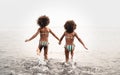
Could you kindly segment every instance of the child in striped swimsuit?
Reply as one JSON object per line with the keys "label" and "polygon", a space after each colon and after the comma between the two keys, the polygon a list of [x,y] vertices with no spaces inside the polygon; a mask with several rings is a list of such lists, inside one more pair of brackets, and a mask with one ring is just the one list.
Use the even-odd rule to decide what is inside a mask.
{"label": "child in striped swimsuit", "polygon": [[37,23],[40,27],[41,28],[38,28],[37,32],[30,38],[24,41],[27,42],[33,39],[39,34],[40,34],[40,39],[37,51],[37,53],[39,56],[42,49],[43,47],[44,49],[44,59],[47,60],[48,60],[48,55],[47,57],[48,53],[48,43],[49,45],[48,41],[49,33],[50,33],[58,40],[60,39],[53,33],[51,29],[47,27],[50,21],[48,17],[44,15],[45,16],[40,16],[42,17],[38,18]]}
{"label": "child in striped swimsuit", "polygon": [[59,44],[61,44],[61,42],[65,35],[65,42],[66,40],[65,49],[65,58],[67,63],[69,59],[69,54],[71,51],[71,59],[73,59],[74,50],[75,46],[73,42],[74,42],[74,37],[76,37],[81,44],[82,44],[85,49],[87,49],[83,42],[82,41],[78,36],[76,32],[73,31],[76,29],[76,25],[74,21],[73,20],[69,20],[65,23],[64,27],[66,31],[64,33],[60,39]]}

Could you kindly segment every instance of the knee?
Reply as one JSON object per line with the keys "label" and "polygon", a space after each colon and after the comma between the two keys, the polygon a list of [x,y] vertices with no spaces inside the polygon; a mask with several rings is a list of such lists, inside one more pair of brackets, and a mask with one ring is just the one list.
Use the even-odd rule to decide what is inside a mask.
{"label": "knee", "polygon": [[47,52],[44,52],[45,57],[47,54]]}

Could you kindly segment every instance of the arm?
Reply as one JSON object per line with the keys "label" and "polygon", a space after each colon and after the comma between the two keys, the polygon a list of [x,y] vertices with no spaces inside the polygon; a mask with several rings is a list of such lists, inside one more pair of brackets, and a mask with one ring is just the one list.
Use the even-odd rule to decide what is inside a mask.
{"label": "arm", "polygon": [[83,46],[84,48],[88,50],[88,49],[85,45],[81,39],[81,38],[78,37],[77,33],[75,33],[75,36],[78,40]]}
{"label": "arm", "polygon": [[50,33],[59,41],[59,39],[50,29]]}
{"label": "arm", "polygon": [[63,38],[65,36],[65,32],[60,39],[59,42],[60,45]]}
{"label": "arm", "polygon": [[25,40],[25,42],[31,41],[33,39],[38,35],[40,31],[39,32],[39,28],[36,33],[30,38]]}

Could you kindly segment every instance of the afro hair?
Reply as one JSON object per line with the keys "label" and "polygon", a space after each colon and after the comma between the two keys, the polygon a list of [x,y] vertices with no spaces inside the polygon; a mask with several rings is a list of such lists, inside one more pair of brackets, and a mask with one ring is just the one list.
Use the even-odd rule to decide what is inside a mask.
{"label": "afro hair", "polygon": [[40,16],[37,21],[37,23],[40,27],[44,27],[48,25],[50,23],[49,16],[48,18],[45,14],[44,16]]}
{"label": "afro hair", "polygon": [[74,21],[73,20],[69,20],[65,22],[67,23],[64,24],[64,29],[65,27],[66,32],[71,33],[76,29],[76,25]]}

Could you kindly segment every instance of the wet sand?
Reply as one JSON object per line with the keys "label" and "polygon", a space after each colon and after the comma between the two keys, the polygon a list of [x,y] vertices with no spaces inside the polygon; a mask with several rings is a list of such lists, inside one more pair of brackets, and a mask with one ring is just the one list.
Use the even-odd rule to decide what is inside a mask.
{"label": "wet sand", "polygon": [[[19,31],[13,30],[9,31],[5,30],[7,31],[2,31],[1,30],[0,35],[2,35],[0,38],[1,39],[3,40],[0,40],[0,75],[120,75],[120,56],[119,43],[116,45],[114,45],[115,42],[112,43],[107,42],[110,40],[106,41],[106,42],[103,46],[100,44],[101,47],[90,49],[88,51],[82,50],[82,46],[81,48],[79,44],[76,44],[75,54],[74,57],[74,61],[69,63],[66,65],[64,62],[65,58],[64,57],[64,48],[61,46],[57,45],[57,43],[53,41],[50,43],[49,48],[48,57],[49,55],[49,59],[45,64],[42,59],[41,62],[43,62],[39,64],[39,59],[36,54],[36,48],[38,41],[38,39],[35,40],[28,43],[25,43],[24,41],[26,37],[22,33],[26,32],[21,30]],[[44,54],[42,50],[42,52],[40,56],[42,58],[44,58],[43,55]],[[109,45],[110,48],[105,48],[104,46],[108,47],[108,43],[109,43],[110,47]],[[110,46],[115,46],[113,48],[111,47]],[[4,35],[7,33],[9,35]],[[117,39],[116,41],[118,41]],[[14,36],[16,37],[13,37]],[[35,41],[37,42],[34,42]]]}
{"label": "wet sand", "polygon": [[[93,64],[91,65],[92,64],[87,64],[83,63],[85,64],[78,62],[69,62],[67,65],[66,63],[62,61],[57,59],[54,59],[50,58],[45,64],[45,60],[44,62],[42,59],[40,63],[38,58],[21,58],[23,59],[18,58],[10,59],[10,57],[6,58],[8,59],[2,59],[1,58],[2,62],[0,60],[0,75],[119,75],[120,73],[120,67],[117,67],[120,66],[119,62],[120,62],[120,60],[118,61],[113,61],[114,64],[110,66],[97,66]],[[119,66],[114,66],[115,64],[119,64],[117,65]]]}

